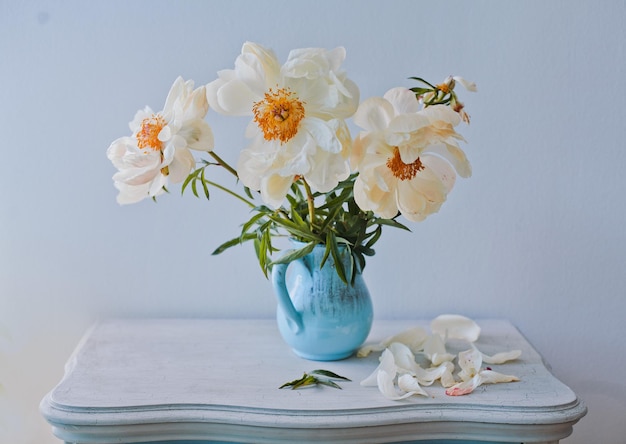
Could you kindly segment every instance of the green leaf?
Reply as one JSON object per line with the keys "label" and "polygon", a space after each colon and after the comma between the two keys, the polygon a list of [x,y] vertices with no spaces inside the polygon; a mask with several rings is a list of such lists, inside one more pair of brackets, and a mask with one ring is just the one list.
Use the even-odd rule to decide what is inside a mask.
{"label": "green leaf", "polygon": [[208,186],[206,182],[205,175],[205,169],[203,168],[200,175],[201,183],[203,187],[204,192],[207,199],[208,200],[210,199],[209,190]]}
{"label": "green leaf", "polygon": [[419,77],[409,77],[409,79],[418,81],[425,84],[429,86],[433,89],[436,89],[436,87],[427,81]]}
{"label": "green leaf", "polygon": [[328,380],[320,379],[316,378],[316,383],[318,384],[327,386],[332,387],[338,389],[342,389],[339,385],[334,382],[330,380]]}
{"label": "green leaf", "polygon": [[317,243],[321,243],[322,239],[318,236],[313,233],[306,227],[302,227],[296,224],[288,219],[282,218],[274,214],[267,216],[278,225],[282,227],[287,231],[294,236],[305,240],[310,242],[313,241]]}
{"label": "green leaf", "polygon": [[191,183],[192,190],[193,194],[197,197],[199,197],[197,190],[197,181],[195,178]]}
{"label": "green leaf", "polygon": [[248,234],[234,238],[230,240],[225,242],[216,248],[212,253],[212,255],[218,255],[230,248],[236,245],[241,245],[243,242],[256,239],[256,234],[248,233]]}
{"label": "green leaf", "polygon": [[200,168],[189,174],[183,183],[181,189],[181,193],[182,195],[189,184],[192,180],[196,180],[198,174],[202,168]]}
{"label": "green leaf", "polygon": [[353,250],[353,254],[352,255],[354,259],[358,266],[358,269],[362,271],[365,268],[366,262],[362,252],[360,251]]}
{"label": "green leaf", "polygon": [[298,388],[313,385],[319,383],[318,379],[313,376],[309,375],[304,375],[306,376],[292,386],[292,390],[294,390]]}
{"label": "green leaf", "polygon": [[327,238],[327,248],[330,248],[330,252],[333,259],[335,263],[335,269],[337,273],[341,280],[347,284],[348,280],[346,276],[346,272],[341,256],[335,235],[332,231],[329,231]]}
{"label": "green leaf", "polygon": [[316,242],[310,242],[305,246],[301,248],[296,250],[292,250],[291,252],[285,254],[276,260],[272,261],[271,265],[280,264],[286,264],[303,257],[311,253],[317,244]]}
{"label": "green leaf", "polygon": [[392,227],[402,229],[410,232],[411,231],[409,228],[393,219],[376,219],[375,223],[381,225],[391,226]]}
{"label": "green leaf", "polygon": [[293,387],[301,385],[308,377],[310,376],[305,373],[304,374],[301,378],[285,383],[278,388],[281,389],[287,387]]}
{"label": "green leaf", "polygon": [[271,249],[271,242],[270,231],[266,229],[261,232],[260,243],[258,253],[258,257],[259,263],[262,269],[265,276],[268,277],[269,264],[268,259],[268,253]]}
{"label": "green leaf", "polygon": [[247,222],[243,224],[242,229],[242,236],[250,229],[252,225],[253,225],[258,221],[265,216],[265,214],[260,212],[255,214],[247,221]]}
{"label": "green leaf", "polygon": [[426,93],[434,91],[433,90],[429,88],[425,88],[415,87],[409,89],[413,92],[418,96],[420,96]]}
{"label": "green leaf", "polygon": [[369,235],[373,235],[365,245],[366,248],[371,248],[380,238],[382,234],[382,227],[379,225],[374,231],[369,234]]}
{"label": "green leaf", "polygon": [[[278,388],[281,389],[289,387],[293,390],[303,387],[314,385],[323,385],[338,389],[342,388],[336,383],[331,380],[333,379],[347,381],[351,381],[350,379],[336,374],[327,370],[320,370],[313,370],[310,374],[304,373],[301,378],[285,383]],[[319,377],[314,375],[319,375]]]}
{"label": "green leaf", "polygon": [[303,227],[308,227],[308,225],[303,219],[297,210],[295,205],[291,204],[291,216],[294,222],[295,223]]}
{"label": "green leaf", "polygon": [[343,376],[341,376],[333,372],[326,370],[320,369],[316,369],[318,370],[314,370],[310,373],[321,375],[330,378],[343,380],[347,381],[351,381],[351,380]]}

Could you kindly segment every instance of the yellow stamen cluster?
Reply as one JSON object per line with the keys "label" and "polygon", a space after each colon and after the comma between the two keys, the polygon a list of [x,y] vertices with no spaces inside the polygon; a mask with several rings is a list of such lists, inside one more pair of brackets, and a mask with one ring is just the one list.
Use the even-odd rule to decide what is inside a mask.
{"label": "yellow stamen cluster", "polygon": [[448,83],[442,83],[438,85],[436,85],[436,88],[445,94],[446,94],[450,93],[451,89],[450,86],[452,86]]}
{"label": "yellow stamen cluster", "polygon": [[386,165],[391,171],[394,176],[400,180],[411,180],[416,176],[418,172],[425,168],[418,157],[414,162],[407,164],[402,161],[398,147],[394,147],[393,156],[387,159]]}
{"label": "yellow stamen cluster", "polygon": [[162,129],[166,126],[166,122],[162,116],[153,114],[152,116],[143,120],[141,126],[136,135],[137,142],[137,146],[142,149],[145,148],[149,148],[155,150],[162,150],[163,143],[157,138]]}
{"label": "yellow stamen cluster", "polygon": [[271,89],[264,95],[264,99],[258,102],[253,105],[254,120],[263,132],[265,140],[280,140],[281,143],[285,143],[295,136],[298,130],[300,121],[304,118],[305,114],[304,104],[287,88],[281,88],[275,91]]}

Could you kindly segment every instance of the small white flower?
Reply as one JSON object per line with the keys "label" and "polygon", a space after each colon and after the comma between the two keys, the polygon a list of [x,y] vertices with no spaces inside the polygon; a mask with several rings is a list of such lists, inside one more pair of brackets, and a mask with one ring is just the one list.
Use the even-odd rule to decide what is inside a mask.
{"label": "small white flower", "polygon": [[359,97],[358,87],[339,69],[346,55],[343,47],[330,50],[311,48],[292,50],[284,65],[280,65],[274,53],[258,44],[248,42],[244,44],[240,56],[235,60],[235,69],[219,71],[219,78],[207,85],[207,97],[212,108],[225,115],[253,116],[246,135],[252,139],[251,144],[241,152],[237,167],[240,179],[249,189],[260,190],[263,201],[275,207],[280,206],[294,180],[303,176],[314,190],[328,192],[349,175],[348,156],[352,141],[344,119],[350,117],[357,108]]}
{"label": "small white flower", "polygon": [[395,88],[386,93],[384,97],[367,99],[359,107],[354,117],[354,122],[365,130],[355,140],[351,162],[360,171],[354,186],[355,200],[361,209],[370,210],[384,218],[394,218],[399,211],[410,221],[421,221],[431,214],[437,212],[453,187],[457,174],[468,178],[471,174],[470,164],[457,142],[463,138],[453,129],[461,120],[459,114],[444,105],[431,106],[420,110],[417,98],[409,89]]}
{"label": "small white flower", "polygon": [[119,171],[113,177],[115,186],[119,191],[117,201],[121,204],[135,203],[145,198],[158,196],[162,193],[169,182],[176,183],[183,181],[194,167],[195,161],[189,149],[210,152],[213,148],[213,134],[208,124],[203,120],[208,110],[208,106],[204,86],[194,90],[192,81],[185,82],[180,76],[173,84],[167,97],[163,111],[155,113],[148,107],[138,111],[129,125],[133,136],[119,138],[112,143],[107,151],[107,156]]}

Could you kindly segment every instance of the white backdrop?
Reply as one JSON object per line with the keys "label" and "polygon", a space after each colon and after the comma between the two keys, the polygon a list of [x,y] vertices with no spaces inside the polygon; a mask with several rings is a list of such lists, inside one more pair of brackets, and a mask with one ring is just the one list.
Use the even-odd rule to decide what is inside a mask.
{"label": "white backdrop", "polygon": [[[473,122],[462,130],[474,175],[459,182],[439,214],[412,226],[413,233],[386,231],[365,271],[378,318],[431,318],[442,313],[460,313],[475,318],[503,317],[513,321],[551,364],[555,375],[574,389],[590,409],[565,444],[624,444],[626,440],[625,326],[626,304],[624,271],[626,250],[624,165],[625,163],[625,1],[537,1],[515,2],[481,1],[134,1],[0,1],[0,339],[0,443],[54,443],[49,427],[38,415],[38,402],[63,374],[63,364],[85,329],[100,316],[142,316],[273,317],[275,305],[269,283],[262,277],[250,244],[214,258],[210,253],[220,243],[236,235],[248,211],[216,190],[210,203],[175,190],[155,203],[148,201],[120,208],[111,179],[114,169],[104,154],[112,139],[129,134],[127,123],[145,104],[161,110],[168,89],[178,74],[202,84],[214,79],[218,70],[231,67],[246,39],[270,46],[283,61],[291,48],[346,46],[345,70],[360,87],[362,98],[381,95],[392,86],[413,86],[406,77],[419,75],[438,82],[451,73],[477,81],[479,94],[461,93]],[[245,142],[243,131],[248,119],[226,119],[210,111],[207,119],[214,129],[219,150],[232,163]]]}

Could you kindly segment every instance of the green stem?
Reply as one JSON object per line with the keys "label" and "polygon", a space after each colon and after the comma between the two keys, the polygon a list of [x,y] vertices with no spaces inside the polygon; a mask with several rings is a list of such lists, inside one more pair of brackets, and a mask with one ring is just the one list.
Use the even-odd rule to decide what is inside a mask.
{"label": "green stem", "polygon": [[238,178],[238,174],[236,170],[232,167],[225,161],[216,153],[213,151],[209,151],[209,155],[211,155],[219,164],[236,177]]}
{"label": "green stem", "polygon": [[205,179],[204,181],[205,183],[221,190],[233,196],[242,201],[252,208],[255,208],[256,206],[254,203],[248,200],[240,195],[225,187],[219,184]]}

